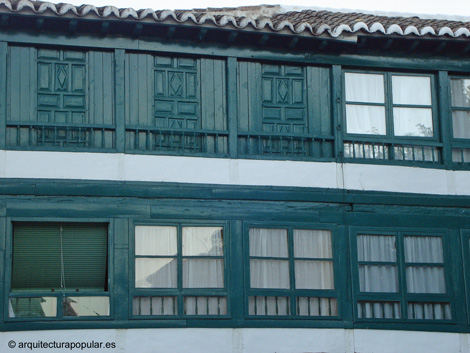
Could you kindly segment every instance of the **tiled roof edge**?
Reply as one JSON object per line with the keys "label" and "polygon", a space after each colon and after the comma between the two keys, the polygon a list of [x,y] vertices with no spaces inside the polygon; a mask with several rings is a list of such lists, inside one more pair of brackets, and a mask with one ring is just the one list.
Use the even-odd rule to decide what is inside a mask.
{"label": "tiled roof edge", "polygon": [[5,9],[9,12],[21,14],[32,14],[40,15],[45,14],[58,16],[73,15],[79,17],[96,17],[104,19],[111,18],[136,21],[152,18],[157,22],[189,23],[202,26],[210,24],[222,27],[230,25],[238,29],[249,29],[258,30],[269,29],[275,32],[286,30],[294,34],[300,34],[307,32],[314,36],[326,34],[334,38],[347,34],[359,32],[376,33],[387,35],[444,36],[470,38],[470,22],[433,19],[422,19],[418,17],[380,16],[356,12],[339,12],[311,10],[293,11],[286,12],[286,8],[278,5],[266,5],[232,8],[180,10],[163,10],[155,11],[151,9],[135,10],[131,8],[119,9],[113,6],[96,7],[92,5],[85,5],[77,6],[63,3],[57,4],[41,1],[19,0],[0,0],[0,9]]}

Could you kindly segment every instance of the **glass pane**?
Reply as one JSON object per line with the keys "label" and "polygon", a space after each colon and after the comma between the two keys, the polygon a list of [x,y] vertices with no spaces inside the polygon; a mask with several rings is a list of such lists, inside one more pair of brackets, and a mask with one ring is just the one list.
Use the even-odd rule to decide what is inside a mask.
{"label": "glass pane", "polygon": [[469,139],[470,137],[470,111],[454,111],[452,112],[453,124],[453,137],[456,138],[462,138]]}
{"label": "glass pane", "polygon": [[393,293],[398,292],[398,281],[397,268],[396,266],[372,265],[359,265],[359,270],[360,292],[386,292]]}
{"label": "glass pane", "polygon": [[281,315],[285,316],[290,314],[289,305],[289,297],[259,296],[249,296],[249,315],[267,315],[276,316]]}
{"label": "glass pane", "polygon": [[249,234],[250,242],[250,256],[271,257],[288,257],[287,233],[287,229],[272,229],[254,228],[250,228]]}
{"label": "glass pane", "polygon": [[299,258],[332,258],[331,231],[325,230],[294,230],[294,256]]}
{"label": "glass pane", "polygon": [[345,73],[346,101],[376,103],[384,103],[384,76],[380,74]]}
{"label": "glass pane", "polygon": [[295,287],[298,289],[334,289],[334,282],[333,265],[332,261],[315,261],[297,260],[295,263]]}
{"label": "glass pane", "polygon": [[9,303],[9,318],[22,317],[28,317],[32,318],[37,317],[53,317],[57,316],[57,297],[30,297],[28,298],[10,298]]}
{"label": "glass pane", "polygon": [[393,104],[431,105],[431,77],[401,76],[396,76],[392,76],[393,98]]}
{"label": "glass pane", "polygon": [[136,255],[145,255],[162,256],[177,255],[177,227],[157,226],[135,226],[135,251]]}
{"label": "glass pane", "polygon": [[158,315],[177,315],[177,297],[133,297],[133,315],[149,315],[153,316]]}
{"label": "glass pane", "polygon": [[358,315],[359,318],[367,318],[390,319],[398,319],[401,317],[400,306],[400,302],[371,302],[361,301],[357,303]]}
{"label": "glass pane", "polygon": [[307,297],[297,297],[297,312],[299,316],[338,316],[337,305],[337,298],[329,298]]}
{"label": "glass pane", "polygon": [[137,258],[135,261],[135,288],[177,288],[177,260],[174,258]]}
{"label": "glass pane", "polygon": [[222,259],[187,259],[183,259],[183,288],[224,288],[224,264]]}
{"label": "glass pane", "polygon": [[225,297],[213,297],[202,296],[198,297],[184,297],[184,305],[185,315],[227,315],[227,301]]}
{"label": "glass pane", "polygon": [[289,262],[284,260],[264,260],[252,259],[250,262],[250,284],[251,288],[260,288],[283,289],[290,289]]}
{"label": "glass pane", "polygon": [[223,256],[223,227],[183,227],[183,255],[188,256]]}
{"label": "glass pane", "polygon": [[65,316],[109,316],[110,312],[109,307],[109,297],[101,297],[95,296],[85,297],[79,296],[81,297],[66,297],[63,304],[64,306],[63,311]]}
{"label": "glass pane", "polygon": [[382,135],[386,135],[385,114],[385,108],[381,106],[346,105],[347,133],[363,134]]}
{"label": "glass pane", "polygon": [[465,163],[469,163],[470,161],[470,149],[465,149],[461,148],[463,149],[453,149],[452,152],[452,161],[454,162]]}
{"label": "glass pane", "polygon": [[360,261],[371,261],[392,262],[396,262],[396,251],[395,236],[371,235],[357,235],[358,259]]}
{"label": "glass pane", "polygon": [[459,107],[470,107],[470,79],[451,79],[452,106]]}
{"label": "glass pane", "polygon": [[399,136],[406,136],[429,137],[433,137],[433,131],[432,110],[425,108],[393,108],[394,120],[394,135]]}
{"label": "glass pane", "polygon": [[440,267],[420,266],[407,266],[406,270],[407,286],[407,291],[410,293],[439,293],[441,294],[446,293],[446,286],[445,281],[444,268]]}
{"label": "glass pane", "polygon": [[405,261],[413,263],[443,263],[444,261],[443,256],[442,237],[418,236],[405,236]]}
{"label": "glass pane", "polygon": [[451,309],[449,303],[422,303],[417,302],[413,303],[408,303],[408,319],[416,319],[439,320],[448,320],[452,319]]}

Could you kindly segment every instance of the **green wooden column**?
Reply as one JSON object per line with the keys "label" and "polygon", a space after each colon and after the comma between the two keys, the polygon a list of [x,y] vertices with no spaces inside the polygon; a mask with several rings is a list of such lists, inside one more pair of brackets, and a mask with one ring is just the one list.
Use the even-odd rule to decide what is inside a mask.
{"label": "green wooden column", "polygon": [[6,42],[0,42],[0,92],[3,92],[0,96],[0,149],[5,149],[6,143],[6,120],[7,112],[6,108],[7,102],[7,66],[7,56],[8,46]]}
{"label": "green wooden column", "polygon": [[114,221],[113,233],[110,235],[113,239],[113,246],[112,251],[114,251],[113,265],[109,267],[114,271],[110,274],[113,276],[113,281],[112,292],[110,292],[110,296],[114,305],[114,316],[115,320],[120,321],[128,320],[129,314],[129,286],[130,288],[129,278],[129,223],[128,219],[116,218]]}
{"label": "green wooden column", "polygon": [[439,117],[438,121],[440,122],[441,136],[443,147],[442,153],[443,163],[447,169],[452,169],[452,153],[451,140],[452,136],[451,125],[451,115],[448,108],[451,104],[450,101],[449,80],[447,71],[439,71],[438,76],[438,93]]}
{"label": "green wooden column", "polygon": [[343,128],[342,109],[342,69],[340,65],[332,65],[332,103],[333,125],[333,133],[335,138],[334,153],[336,160],[342,161],[344,157],[343,135],[344,126]]}
{"label": "green wooden column", "polygon": [[124,153],[125,149],[125,78],[125,50],[119,49],[114,50],[115,74],[115,131],[116,151],[119,153]]}
{"label": "green wooden column", "polygon": [[227,113],[229,136],[229,152],[230,158],[238,158],[238,124],[237,120],[238,116],[237,101],[237,59],[233,57],[228,57],[227,60]]}

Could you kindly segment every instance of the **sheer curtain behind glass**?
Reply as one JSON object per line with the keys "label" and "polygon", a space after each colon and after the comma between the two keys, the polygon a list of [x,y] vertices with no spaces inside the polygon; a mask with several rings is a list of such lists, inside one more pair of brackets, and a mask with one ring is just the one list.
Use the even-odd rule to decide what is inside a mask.
{"label": "sheer curtain behind glass", "polygon": [[183,227],[183,288],[224,288],[224,283],[223,241],[223,227]]}
{"label": "sheer curtain behind glass", "polygon": [[176,227],[153,226],[135,226],[135,284],[136,288],[177,288],[177,261],[175,257],[177,253],[177,231]]}
{"label": "sheer curtain behind glass", "polygon": [[[251,288],[290,289],[288,253],[287,229],[273,229],[251,228],[249,232],[249,239],[250,257],[259,257],[250,259],[250,280]],[[286,260],[279,260],[284,257]],[[262,259],[263,257],[269,259]]]}

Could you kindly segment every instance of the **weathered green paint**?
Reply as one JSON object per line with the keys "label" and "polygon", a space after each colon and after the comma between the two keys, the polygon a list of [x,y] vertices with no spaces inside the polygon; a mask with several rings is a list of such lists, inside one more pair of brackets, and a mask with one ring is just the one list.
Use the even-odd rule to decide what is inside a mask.
{"label": "weathered green paint", "polygon": [[[7,92],[7,71],[8,47],[6,42],[0,42],[0,92]],[[0,97],[0,149],[4,149],[6,144],[6,127],[7,105],[7,94],[2,94]]]}
{"label": "weathered green paint", "polygon": [[125,76],[125,52],[121,49],[117,49],[114,53],[114,78],[115,86],[114,84],[115,100],[115,112],[116,140],[116,151],[122,154],[125,150],[125,112],[127,106],[125,100],[126,93]]}

